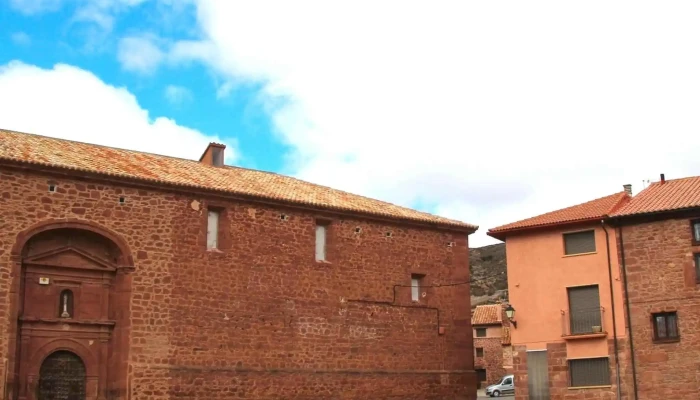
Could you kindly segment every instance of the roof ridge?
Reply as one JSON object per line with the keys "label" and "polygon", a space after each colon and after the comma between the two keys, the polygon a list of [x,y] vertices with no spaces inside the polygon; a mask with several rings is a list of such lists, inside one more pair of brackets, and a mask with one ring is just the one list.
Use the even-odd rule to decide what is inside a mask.
{"label": "roof ridge", "polygon": [[656,213],[670,212],[680,210],[700,208],[700,191],[696,190],[700,187],[700,176],[689,176],[685,177],[653,182],[631,199],[628,203],[611,213],[611,217],[616,219],[629,216]]}
{"label": "roof ridge", "polygon": [[[580,203],[574,205],[561,208],[526,218],[502,225],[489,229],[489,232],[499,232],[510,229],[509,227],[528,221],[566,211],[579,207],[584,206],[607,199],[612,198],[619,195],[623,200],[627,192],[621,191]],[[521,228],[548,225],[553,223],[542,223],[519,227]],[[558,222],[558,223],[569,222],[580,220],[580,218],[576,218]],[[611,208],[607,208],[606,214],[610,212]]]}
{"label": "roof ridge", "polygon": [[[162,157],[201,164],[200,162],[194,159],[191,159],[155,153],[138,150],[129,149],[120,147],[104,145],[96,143],[84,142],[79,140],[60,138],[39,134],[0,128],[0,132],[5,132],[18,134],[31,136],[55,141],[59,141],[75,143],[89,146],[93,146],[107,149],[123,151],[131,153],[142,154],[158,157]],[[207,165],[206,163],[201,165]]]}
{"label": "roof ridge", "polygon": [[[275,172],[230,165],[219,167],[204,164],[197,160],[54,137],[0,128],[0,134],[9,135],[8,146],[0,146],[0,158],[15,162],[94,173],[102,175],[169,185],[213,190],[257,198],[348,212],[455,228],[467,228],[471,231],[478,229],[476,225],[366,196],[303,180],[299,178]],[[43,153],[31,150],[36,147],[48,149]],[[72,147],[73,152],[61,151]],[[53,154],[50,149],[55,146]]]}

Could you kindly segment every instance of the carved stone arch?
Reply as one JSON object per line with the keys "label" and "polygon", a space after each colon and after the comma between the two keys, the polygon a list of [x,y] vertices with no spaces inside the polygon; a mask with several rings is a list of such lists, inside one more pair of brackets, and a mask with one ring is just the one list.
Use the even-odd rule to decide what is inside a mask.
{"label": "carved stone arch", "polygon": [[35,236],[43,232],[59,229],[71,229],[89,231],[102,236],[115,244],[120,251],[119,267],[133,267],[133,257],[126,241],[119,235],[113,232],[109,229],[98,224],[90,221],[75,219],[54,219],[43,221],[32,226],[19,233],[11,252],[11,257],[17,261],[21,260],[22,253],[28,241]]}
{"label": "carved stone arch", "polygon": [[[53,219],[34,224],[18,234],[10,254],[12,262],[11,285],[11,302],[9,320],[7,394],[12,398],[35,400],[42,365],[50,355],[60,351],[69,352],[80,358],[85,368],[87,400],[103,399],[110,393],[126,393],[127,383],[131,319],[130,310],[134,266],[131,250],[122,236],[99,224],[90,221],[75,219]],[[74,300],[74,309],[66,319],[57,312],[63,290],[70,290]]]}
{"label": "carved stone arch", "polygon": [[99,375],[99,368],[98,363],[91,351],[78,341],[71,339],[66,339],[60,338],[47,343],[35,351],[31,358],[31,367],[29,370],[29,375],[38,376],[41,366],[48,357],[52,354],[59,351],[68,351],[77,355],[84,363],[87,378],[96,377]]}

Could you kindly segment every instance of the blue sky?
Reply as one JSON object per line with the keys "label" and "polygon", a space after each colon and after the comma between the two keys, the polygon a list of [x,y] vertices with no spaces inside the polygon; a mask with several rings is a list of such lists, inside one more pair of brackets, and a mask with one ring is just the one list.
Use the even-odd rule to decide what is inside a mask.
{"label": "blue sky", "polygon": [[[275,135],[269,122],[269,117],[257,98],[258,86],[254,84],[245,84],[223,97],[217,96],[216,79],[203,65],[194,64],[176,69],[164,69],[155,74],[142,75],[132,73],[124,69],[115,57],[121,37],[132,32],[148,31],[168,35],[175,40],[189,38],[188,30],[165,26],[158,16],[161,5],[155,2],[144,2],[115,19],[113,29],[108,33],[92,22],[75,21],[76,6],[69,3],[53,12],[49,10],[27,15],[15,8],[7,7],[0,9],[3,36],[0,40],[0,65],[16,59],[48,70],[58,63],[64,63],[92,72],[107,84],[126,88],[137,97],[139,104],[155,116],[166,116],[185,126],[229,140],[235,140],[241,157],[237,161],[238,165],[270,171],[283,171],[286,147]],[[189,12],[178,13],[176,22],[187,25],[195,25],[191,7]],[[192,149],[194,158],[200,149]],[[167,93],[172,93],[170,100]]]}
{"label": "blue sky", "polygon": [[631,183],[636,193],[664,172],[667,178],[700,175],[697,110],[700,106],[700,54],[694,51],[700,44],[700,4],[692,0],[664,4],[634,1],[572,3],[549,0],[490,2],[441,1],[429,3],[392,0],[347,2],[259,0],[254,2],[203,0],[0,0],[0,127],[10,129],[196,159],[210,140],[227,144],[227,163],[293,175],[299,178],[480,225],[470,242],[473,247],[496,242],[484,234],[488,228],[621,191],[623,184]]}

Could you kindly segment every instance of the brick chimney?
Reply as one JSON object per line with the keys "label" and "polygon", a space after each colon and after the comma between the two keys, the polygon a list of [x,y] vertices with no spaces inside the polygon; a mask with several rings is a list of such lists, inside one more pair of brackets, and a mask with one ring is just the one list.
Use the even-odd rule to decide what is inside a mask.
{"label": "brick chimney", "polygon": [[632,185],[630,184],[625,184],[624,186],[623,184],[624,191],[630,196],[632,196]]}
{"label": "brick chimney", "polygon": [[222,144],[211,142],[205,151],[200,158],[199,161],[204,164],[216,166],[224,166],[224,153],[226,146]]}
{"label": "brick chimney", "polygon": [[660,180],[661,184],[664,184],[666,180],[665,178],[665,174],[661,173],[663,174],[660,174]]}

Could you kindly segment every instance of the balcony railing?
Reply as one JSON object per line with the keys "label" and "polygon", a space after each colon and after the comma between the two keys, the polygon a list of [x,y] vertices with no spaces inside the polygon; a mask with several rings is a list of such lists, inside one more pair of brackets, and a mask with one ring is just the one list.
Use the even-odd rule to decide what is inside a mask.
{"label": "balcony railing", "polygon": [[604,324],[604,308],[600,307],[600,308],[583,309],[575,310],[562,310],[562,336],[592,335],[597,334],[603,334],[606,332]]}

